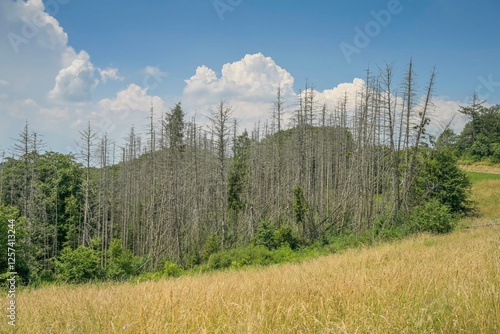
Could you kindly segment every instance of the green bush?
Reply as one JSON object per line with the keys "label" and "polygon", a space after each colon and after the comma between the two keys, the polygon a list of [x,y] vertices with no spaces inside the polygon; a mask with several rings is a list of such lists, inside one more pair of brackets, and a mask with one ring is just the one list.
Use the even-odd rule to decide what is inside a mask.
{"label": "green bush", "polygon": [[181,276],[184,272],[184,269],[179,265],[171,261],[166,261],[163,267],[163,275],[166,277],[177,277]]}
{"label": "green bush", "polygon": [[58,275],[57,276],[59,280],[70,283],[81,283],[96,279],[101,277],[100,262],[100,256],[99,252],[87,247],[81,246],[75,249],[67,248],[63,249],[59,258],[56,262],[56,266]]}
{"label": "green bush", "polygon": [[386,214],[377,218],[374,223],[371,229],[371,237],[376,240],[394,240],[401,239],[407,236],[412,232],[408,224],[405,224],[403,218],[400,216],[392,218],[390,214]]}
{"label": "green bush", "polygon": [[436,199],[442,204],[448,206],[452,214],[459,213],[468,213],[472,211],[471,203],[469,199],[470,193],[471,183],[466,173],[459,168],[455,157],[450,152],[435,150],[426,159],[422,169],[419,173],[414,191],[414,198],[418,200],[418,204],[431,199]]}
{"label": "green bush", "polygon": [[264,220],[259,223],[257,230],[257,235],[255,239],[254,244],[258,246],[263,246],[270,250],[274,250],[280,247],[286,246],[294,250],[300,246],[300,239],[297,233],[295,233],[289,225],[283,225],[277,229],[269,222]]}
{"label": "green bush", "polygon": [[492,153],[491,158],[493,163],[500,163],[500,143],[496,143],[492,145]]}
{"label": "green bush", "polygon": [[277,258],[273,256],[273,252],[261,245],[259,246],[254,246],[232,249],[212,254],[209,259],[207,264],[208,268],[212,270],[230,268],[236,268],[254,265],[268,265],[274,263],[278,263]]}
{"label": "green bush", "polygon": [[257,229],[257,235],[254,244],[258,246],[263,246],[267,248],[269,250],[275,249],[276,248],[276,244],[274,236],[275,234],[275,229],[273,225],[269,222],[265,220],[261,220],[263,221],[260,221]]}
{"label": "green bush", "polygon": [[294,233],[289,225],[284,225],[274,231],[273,237],[275,246],[280,247],[284,247],[282,246],[288,247],[294,250],[298,248],[300,244],[300,239],[297,233]]}
{"label": "green bush", "polygon": [[274,251],[272,255],[273,261],[275,263],[281,263],[294,261],[298,259],[299,259],[299,255],[290,248],[289,244],[285,244],[279,248],[275,251]]}
{"label": "green bush", "polygon": [[219,236],[215,233],[213,233],[208,239],[204,245],[203,248],[202,256],[201,257],[204,262],[208,261],[208,260],[212,254],[219,252],[221,248],[221,240]]}
{"label": "green bush", "polygon": [[107,256],[108,260],[106,268],[106,278],[111,279],[124,279],[133,275],[137,270],[140,265],[141,261],[139,257],[134,256],[131,251],[128,250],[123,247],[119,239],[113,239],[110,244],[109,248],[107,252]]}
{"label": "green bush", "polygon": [[490,155],[491,151],[491,142],[487,136],[482,133],[480,133],[477,137],[477,138],[469,150],[469,154],[474,158],[478,160],[480,160]]}
{"label": "green bush", "polygon": [[162,279],[163,275],[161,272],[147,272],[140,274],[138,277],[133,279],[135,282],[152,281],[157,281],[161,279]]}
{"label": "green bush", "polygon": [[[15,270],[18,274],[17,283],[26,283],[33,277],[35,266],[29,266],[28,263],[29,256],[28,251],[31,249],[25,244],[24,239],[27,234],[27,232],[24,227],[26,221],[26,217],[19,217],[19,210],[12,206],[6,206],[2,204],[0,207],[0,244],[3,248],[5,253],[0,256],[0,274],[7,273],[11,271],[8,266],[7,247],[15,248]],[[13,240],[8,238],[9,233],[9,220],[14,220],[15,239]]]}
{"label": "green bush", "polygon": [[452,231],[456,223],[456,219],[451,212],[449,207],[442,204],[438,199],[433,199],[428,202],[420,206],[415,207],[411,212],[410,221],[413,231],[418,232],[428,232],[436,234],[447,233]]}

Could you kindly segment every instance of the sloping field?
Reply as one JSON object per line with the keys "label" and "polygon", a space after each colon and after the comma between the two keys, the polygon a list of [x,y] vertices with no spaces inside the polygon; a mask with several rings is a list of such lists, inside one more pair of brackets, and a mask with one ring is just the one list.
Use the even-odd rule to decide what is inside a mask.
{"label": "sloping field", "polygon": [[[18,307],[16,333],[446,333],[500,333],[500,226],[467,230],[444,236],[421,236],[400,242],[366,249],[357,249],[299,264],[291,264],[259,269],[217,273],[156,282],[93,285],[74,287],[49,287],[20,293],[17,301]],[[0,327],[2,333],[8,332],[5,316]]]}
{"label": "sloping field", "polygon": [[[402,241],[363,249],[352,249],[345,252],[297,264],[289,264],[270,267],[208,274],[156,282],[48,287],[22,292],[17,296],[17,321],[14,330],[7,325],[8,318],[4,315],[0,327],[0,333],[270,333],[500,333],[500,226],[474,227],[500,218],[500,180],[486,180],[474,184],[474,197],[483,215],[468,223],[473,227],[442,236],[422,235]],[[7,298],[2,295],[2,305],[7,305]]]}

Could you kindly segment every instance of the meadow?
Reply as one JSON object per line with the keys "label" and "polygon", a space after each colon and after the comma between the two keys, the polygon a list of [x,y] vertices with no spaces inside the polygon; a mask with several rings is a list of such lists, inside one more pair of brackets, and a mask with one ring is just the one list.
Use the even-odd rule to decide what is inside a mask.
{"label": "meadow", "polygon": [[[500,180],[485,176],[474,179],[473,194],[480,216],[462,221],[460,229],[450,234],[437,236],[424,234],[375,246],[354,248],[339,254],[334,254],[298,263],[208,273],[158,281],[57,286],[23,290],[17,297],[17,323],[15,328],[9,328],[5,315],[0,325],[0,333],[291,333],[500,333],[500,226],[496,225],[500,218]],[[1,304],[6,306],[7,298],[2,295]]]}

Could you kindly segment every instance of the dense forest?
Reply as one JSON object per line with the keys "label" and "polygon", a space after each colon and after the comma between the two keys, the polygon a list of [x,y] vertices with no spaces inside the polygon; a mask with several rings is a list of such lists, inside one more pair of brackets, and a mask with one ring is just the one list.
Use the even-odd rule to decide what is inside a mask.
{"label": "dense forest", "polygon": [[[297,101],[284,101],[278,88],[269,120],[256,125],[251,131],[239,129],[233,114],[234,108],[224,100],[209,109],[209,124],[203,125],[187,119],[181,103],[176,104],[158,124],[152,117],[145,132],[132,127],[123,143],[114,141],[105,133],[97,133],[90,122],[76,139],[80,150],[70,155],[45,150],[41,134],[32,131],[28,121],[10,151],[4,155],[0,168],[0,213],[3,245],[7,244],[4,220],[16,219],[17,251],[17,271],[25,283],[59,280],[77,282],[93,279],[118,279],[171,267],[188,268],[205,264],[218,253],[251,245],[274,249],[285,247],[294,250],[316,243],[328,243],[329,238],[344,234],[370,233],[372,237],[383,236],[395,230],[445,232],[450,230],[456,217],[472,209],[468,199],[470,183],[456,163],[458,158],[500,160],[500,106],[485,107],[475,94],[470,105],[459,110],[470,118],[462,134],[456,134],[447,127],[437,139],[427,134],[426,129],[429,124],[435,73],[431,74],[424,89],[417,89],[413,65],[411,61],[402,76],[389,64],[374,74],[367,71],[366,84],[354,101],[341,100],[336,106],[318,105],[312,88],[307,86],[297,96]],[[7,272],[7,262],[0,258],[1,272]]]}

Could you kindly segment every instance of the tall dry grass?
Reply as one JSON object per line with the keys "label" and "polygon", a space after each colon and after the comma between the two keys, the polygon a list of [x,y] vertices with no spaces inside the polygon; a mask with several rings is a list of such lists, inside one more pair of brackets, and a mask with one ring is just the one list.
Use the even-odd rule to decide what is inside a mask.
{"label": "tall dry grass", "polygon": [[463,170],[468,171],[478,172],[493,173],[500,173],[500,164],[492,164],[485,162],[473,162],[475,163],[467,164],[461,164],[460,166]]}
{"label": "tall dry grass", "polygon": [[[217,273],[156,282],[78,286],[48,287],[21,293],[18,298],[18,323],[15,333],[460,333],[500,333],[500,226],[459,232],[444,236],[420,236],[400,242],[364,249],[354,249],[342,254],[329,256],[299,264],[290,264],[266,268]],[[5,333],[8,328],[4,317],[0,330]]]}
{"label": "tall dry grass", "polygon": [[[365,249],[353,249],[341,254],[333,255],[298,264],[288,264],[266,268],[214,273],[157,282],[46,287],[30,291],[26,290],[18,294],[17,327],[9,328],[5,315],[0,324],[1,333],[214,333],[500,333],[500,226],[464,230],[442,236],[421,235],[407,240]],[[486,181],[474,184],[474,197],[484,214],[470,225],[500,217],[500,181]],[[5,294],[0,300],[3,306],[8,304]]]}

